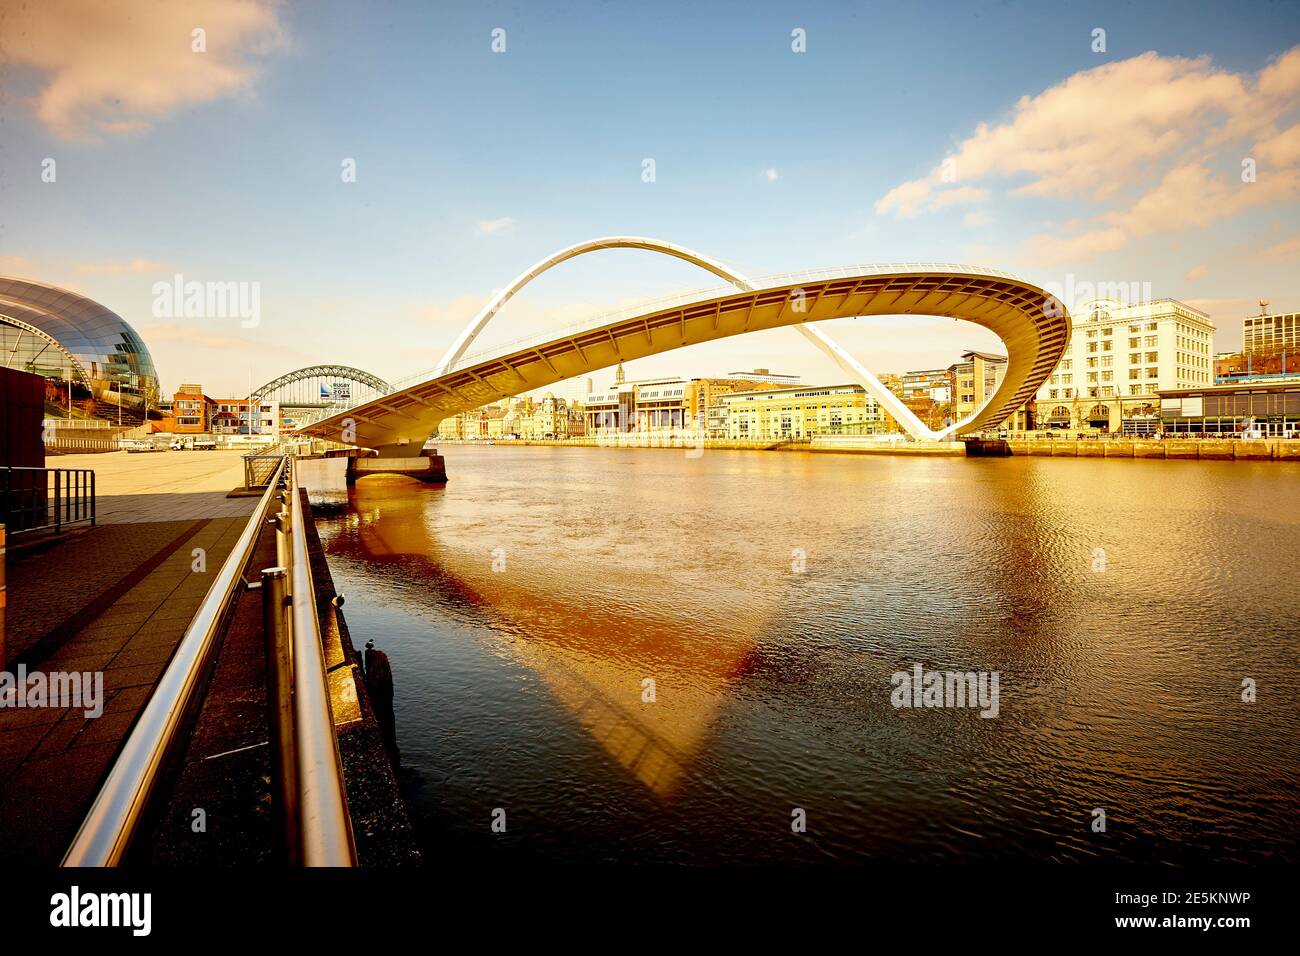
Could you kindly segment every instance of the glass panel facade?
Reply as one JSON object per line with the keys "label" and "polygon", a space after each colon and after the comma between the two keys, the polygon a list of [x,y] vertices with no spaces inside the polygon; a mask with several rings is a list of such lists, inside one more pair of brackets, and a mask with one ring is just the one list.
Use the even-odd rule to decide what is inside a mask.
{"label": "glass panel facade", "polygon": [[158,406],[159,386],[156,370],[148,350],[134,329],[111,310],[78,294],[32,281],[0,277],[0,344],[4,365],[63,381],[74,380],[86,388],[95,399],[135,409]]}

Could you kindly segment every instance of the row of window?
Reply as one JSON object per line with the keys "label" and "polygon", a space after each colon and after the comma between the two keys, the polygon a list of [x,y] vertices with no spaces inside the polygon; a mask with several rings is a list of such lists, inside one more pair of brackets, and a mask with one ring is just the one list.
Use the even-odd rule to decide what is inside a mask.
{"label": "row of window", "polygon": [[[1086,391],[1080,390],[1077,394],[1073,388],[1055,389],[1049,389],[1049,399],[1071,399],[1077,397],[1109,398],[1117,396],[1116,387],[1112,385],[1089,386]],[[1143,383],[1133,383],[1124,394],[1133,395],[1157,395],[1159,391],[1159,382],[1152,381]]]}

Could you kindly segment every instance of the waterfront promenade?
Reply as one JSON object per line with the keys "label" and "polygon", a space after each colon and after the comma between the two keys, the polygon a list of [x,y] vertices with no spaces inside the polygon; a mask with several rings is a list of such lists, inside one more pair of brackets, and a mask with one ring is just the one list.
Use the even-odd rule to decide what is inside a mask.
{"label": "waterfront promenade", "polygon": [[124,739],[254,507],[256,499],[225,497],[242,482],[242,463],[238,452],[172,452],[138,455],[119,453],[59,457],[51,466],[95,469],[98,495],[98,524],[52,542],[11,541],[8,568],[7,670],[24,665],[28,671],[103,672],[104,712],[98,719],[86,719],[81,708],[0,709],[0,855],[10,861],[57,864],[101,778]]}
{"label": "waterfront promenade", "polygon": [[[963,441],[935,442],[915,442],[903,440],[885,440],[885,436],[819,435],[811,438],[750,440],[687,437],[651,434],[632,434],[611,438],[581,437],[558,439],[437,440],[439,446],[551,447],[625,449],[668,449],[692,451],[804,451],[834,453],[917,456],[964,456],[968,451]],[[1071,435],[1050,438],[1045,434],[1039,437],[1013,437],[1006,442],[1010,454],[1026,456],[1193,460],[1300,461],[1300,440],[1271,438],[1254,440],[1206,438],[1138,438],[1119,436],[1076,438]]]}

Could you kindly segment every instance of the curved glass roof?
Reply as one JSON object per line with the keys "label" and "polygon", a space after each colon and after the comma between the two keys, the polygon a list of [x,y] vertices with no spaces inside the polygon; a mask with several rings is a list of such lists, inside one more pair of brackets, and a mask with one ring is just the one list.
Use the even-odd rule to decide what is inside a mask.
{"label": "curved glass roof", "polygon": [[0,324],[14,324],[6,319],[30,326],[52,339],[80,365],[79,373],[97,397],[106,392],[116,392],[143,400],[156,401],[159,387],[158,377],[151,355],[137,332],[122,318],[104,306],[79,294],[35,281],[9,277],[0,277]]}

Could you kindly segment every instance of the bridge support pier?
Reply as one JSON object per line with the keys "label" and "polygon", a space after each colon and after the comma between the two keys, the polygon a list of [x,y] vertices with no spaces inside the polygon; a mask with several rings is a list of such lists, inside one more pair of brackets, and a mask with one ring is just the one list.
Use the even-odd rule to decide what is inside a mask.
{"label": "bridge support pier", "polygon": [[1009,444],[1005,439],[991,439],[969,438],[963,439],[968,457],[1005,457],[1013,454]]}
{"label": "bridge support pier", "polygon": [[349,457],[346,478],[347,485],[352,485],[360,478],[372,475],[390,474],[411,477],[426,483],[445,483],[447,479],[444,458],[432,450],[422,455],[413,457]]}

